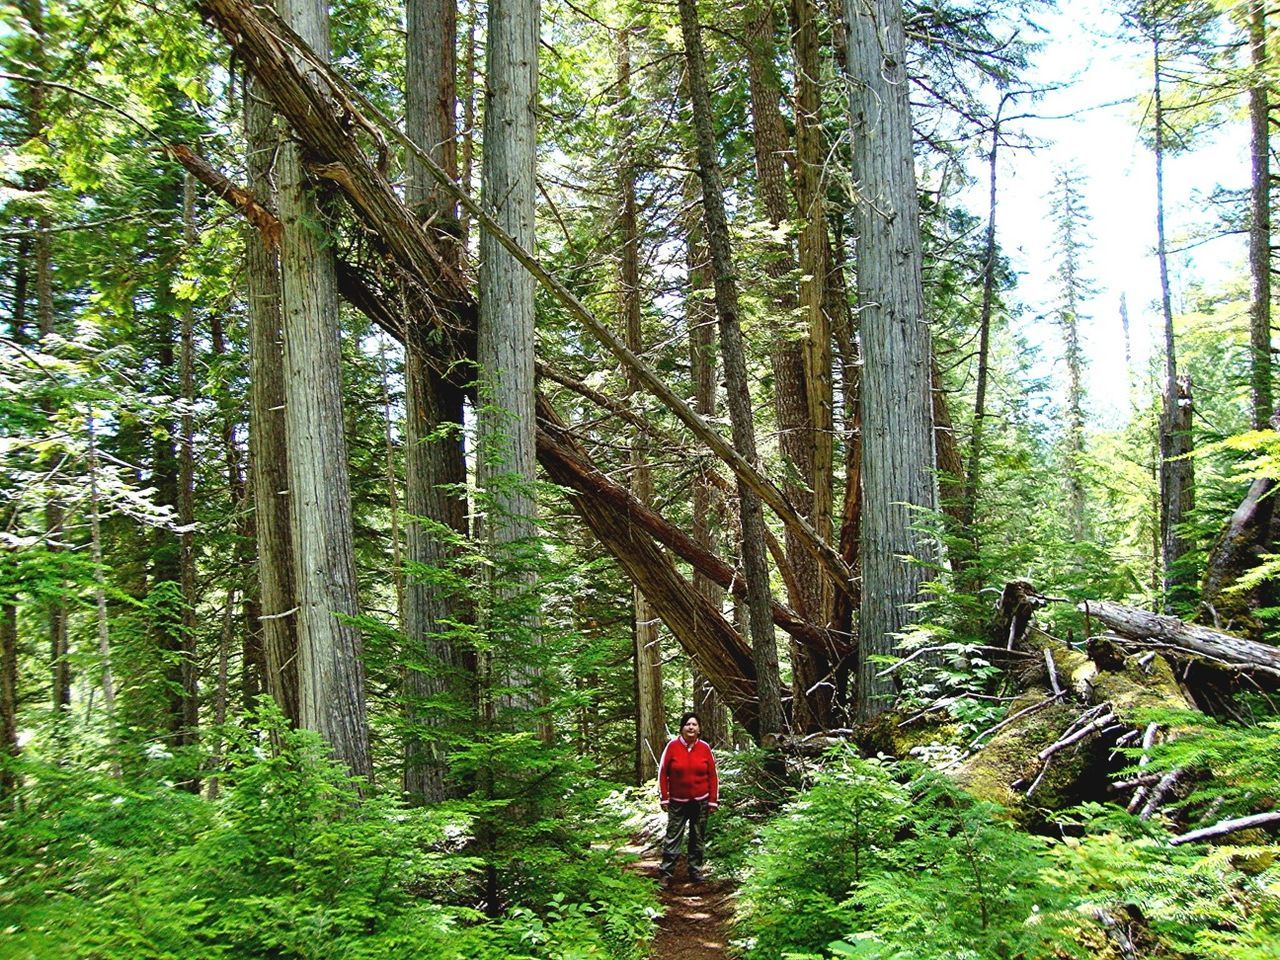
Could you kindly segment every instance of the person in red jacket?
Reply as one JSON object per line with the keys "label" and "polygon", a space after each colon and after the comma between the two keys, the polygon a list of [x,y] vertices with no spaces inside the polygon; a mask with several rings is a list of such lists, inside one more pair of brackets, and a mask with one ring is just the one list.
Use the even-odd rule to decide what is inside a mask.
{"label": "person in red jacket", "polygon": [[688,830],[687,866],[690,882],[697,883],[702,880],[705,845],[705,830],[707,813],[718,808],[718,782],[715,760],[709,745],[700,738],[700,720],[696,713],[688,712],[681,717],[679,736],[668,743],[658,763],[658,779],[661,809],[669,815],[662,850],[660,874],[665,883],[672,879],[679,855],[683,834]]}

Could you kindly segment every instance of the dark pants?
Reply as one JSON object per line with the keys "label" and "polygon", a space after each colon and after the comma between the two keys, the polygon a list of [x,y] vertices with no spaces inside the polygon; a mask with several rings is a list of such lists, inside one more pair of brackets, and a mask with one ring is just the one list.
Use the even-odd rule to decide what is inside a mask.
{"label": "dark pants", "polygon": [[694,800],[682,802],[673,801],[669,803],[667,828],[662,846],[661,874],[666,877],[672,876],[679,857],[682,837],[688,828],[687,864],[691,879],[701,874],[704,858],[707,802]]}

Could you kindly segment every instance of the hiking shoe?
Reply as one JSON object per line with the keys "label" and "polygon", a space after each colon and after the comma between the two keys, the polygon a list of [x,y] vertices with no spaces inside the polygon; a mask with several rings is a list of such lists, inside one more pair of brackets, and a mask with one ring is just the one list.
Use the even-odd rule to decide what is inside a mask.
{"label": "hiking shoe", "polygon": [[689,876],[689,882],[692,884],[699,884],[704,882],[705,877],[701,872],[695,871],[690,871]]}

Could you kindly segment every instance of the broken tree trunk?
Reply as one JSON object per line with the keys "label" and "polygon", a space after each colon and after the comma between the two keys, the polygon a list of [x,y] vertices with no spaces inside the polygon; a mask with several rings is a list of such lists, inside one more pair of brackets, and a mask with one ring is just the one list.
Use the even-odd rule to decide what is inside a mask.
{"label": "broken tree trunk", "polygon": [[1222,670],[1261,675],[1280,680],[1280,649],[1206,627],[1187,623],[1177,618],[1105,601],[1092,601],[1079,606],[1088,616],[1095,617],[1118,635],[1119,642],[1126,646],[1158,650],[1178,658],[1199,661]]}
{"label": "broken tree trunk", "polygon": [[[578,496],[591,498],[646,536],[655,540],[692,565],[697,573],[744,599],[746,591],[743,575],[684,532],[644,505],[628,490],[612,481],[592,464],[586,451],[568,439],[567,429],[544,398],[539,399],[538,460],[549,473],[555,472],[559,483],[575,491]],[[796,612],[774,600],[771,605],[773,622],[800,642],[828,654],[845,655],[851,651],[848,639],[822,629],[802,619]]]}

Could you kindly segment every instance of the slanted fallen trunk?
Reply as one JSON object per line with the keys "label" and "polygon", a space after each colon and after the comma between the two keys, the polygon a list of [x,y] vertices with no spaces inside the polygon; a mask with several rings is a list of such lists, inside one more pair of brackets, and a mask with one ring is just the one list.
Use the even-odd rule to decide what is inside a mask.
{"label": "slanted fallen trunk", "polygon": [[[625,514],[608,507],[600,497],[575,493],[569,497],[578,513],[642,592],[694,662],[700,672],[712,684],[734,714],[734,719],[758,738],[759,723],[754,662],[749,647],[716,606],[694,588],[644,530],[633,525]],[[566,432],[552,445],[539,444],[540,463],[553,481],[572,490],[581,479],[572,461],[589,462],[587,455]],[[559,421],[545,398],[538,398],[538,418],[551,430]]]}
{"label": "slanted fallen trunk", "polygon": [[[746,597],[743,574],[697,543],[693,538],[641,503],[630,491],[612,481],[588,460],[583,458],[585,451],[565,444],[566,428],[555,415],[544,399],[539,405],[538,454],[540,463],[549,471],[554,467],[561,483],[573,490],[581,497],[593,499],[634,527],[637,532],[649,536],[687,562],[699,573],[741,599]],[[801,618],[794,610],[775,600],[771,605],[774,624],[803,643],[823,652],[843,656],[850,652],[849,638],[821,628]]]}
{"label": "slanted fallen trunk", "polygon": [[1231,590],[1241,577],[1258,566],[1264,555],[1273,552],[1276,488],[1276,480],[1269,478],[1257,478],[1252,484],[1209,553],[1202,593],[1206,616],[1202,618],[1217,628],[1233,629],[1255,638],[1261,630],[1255,611],[1274,602],[1274,590],[1262,584],[1249,590]]}
{"label": "slanted fallen trunk", "polygon": [[1216,669],[1265,677],[1273,681],[1280,680],[1280,649],[1207,627],[1184,622],[1175,617],[1153,613],[1141,609],[1103,601],[1093,601],[1080,605],[1081,610],[1104,624],[1117,635],[1118,642],[1126,647],[1157,650],[1175,658],[1196,661]]}

